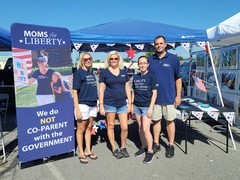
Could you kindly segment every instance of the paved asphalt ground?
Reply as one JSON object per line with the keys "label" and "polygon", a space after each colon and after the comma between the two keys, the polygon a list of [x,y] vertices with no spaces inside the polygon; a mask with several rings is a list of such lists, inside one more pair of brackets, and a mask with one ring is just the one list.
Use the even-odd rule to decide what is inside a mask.
{"label": "paved asphalt ground", "polygon": [[[98,160],[89,160],[88,164],[84,165],[80,163],[77,157],[74,153],[69,153],[52,157],[45,161],[41,160],[34,161],[22,164],[20,170],[17,157],[18,153],[17,138],[17,132],[15,111],[10,109],[8,121],[4,129],[4,137],[7,155],[7,162],[0,165],[0,180],[12,180],[16,179],[21,180],[35,179],[80,180],[110,180],[114,179],[129,180],[137,179],[141,180],[162,179],[180,180],[205,179],[215,179],[240,180],[240,129],[236,127],[232,128],[234,138],[236,145],[236,149],[233,149],[233,144],[229,137],[229,153],[225,153],[226,143],[225,133],[212,132],[211,122],[207,124],[199,121],[191,121],[191,127],[188,128],[188,153],[184,154],[185,146],[184,122],[176,121],[176,131],[175,156],[169,159],[165,157],[165,148],[167,144],[166,130],[163,127],[163,134],[161,138],[161,151],[156,154],[151,164],[143,164],[143,156],[137,158],[133,156],[139,145],[138,130],[136,122],[129,120],[129,134],[127,142],[127,148],[130,154],[129,158],[122,159],[118,160],[113,157],[108,145],[106,135],[106,129],[104,129],[97,135],[92,138],[93,142],[92,151],[99,156]],[[120,128],[116,119],[116,140],[119,141],[119,132]],[[0,156],[2,159],[2,148],[0,145]]]}

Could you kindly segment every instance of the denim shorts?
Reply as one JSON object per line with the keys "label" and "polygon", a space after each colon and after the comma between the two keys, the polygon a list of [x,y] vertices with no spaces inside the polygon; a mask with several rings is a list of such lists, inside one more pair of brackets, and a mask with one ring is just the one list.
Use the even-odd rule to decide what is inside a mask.
{"label": "denim shorts", "polygon": [[134,105],[134,113],[138,115],[145,116],[147,115],[147,110],[148,112],[149,107],[142,107]]}
{"label": "denim shorts", "polygon": [[128,109],[127,106],[128,105],[120,106],[122,107],[117,107],[106,105],[104,104],[105,111],[106,113],[110,113],[114,112],[112,113],[122,114],[126,114]]}

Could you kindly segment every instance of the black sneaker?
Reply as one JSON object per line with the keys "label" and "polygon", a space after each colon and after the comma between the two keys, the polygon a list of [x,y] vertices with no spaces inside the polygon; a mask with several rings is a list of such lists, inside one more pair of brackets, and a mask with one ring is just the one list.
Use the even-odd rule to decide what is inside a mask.
{"label": "black sneaker", "polygon": [[121,150],[121,154],[122,153],[124,158],[125,158],[129,157],[129,153],[128,153],[126,148],[122,148]]}
{"label": "black sneaker", "polygon": [[174,146],[172,145],[168,145],[166,149],[166,157],[168,158],[172,158],[174,155]]}
{"label": "black sneaker", "polygon": [[146,152],[146,148],[141,147],[134,155],[136,157],[138,157],[144,155]]}
{"label": "black sneaker", "polygon": [[158,152],[162,149],[160,149],[160,145],[158,145],[155,143],[153,143],[153,148],[152,148],[154,153]]}
{"label": "black sneaker", "polygon": [[123,156],[123,154],[117,149],[112,153],[114,157],[115,156],[117,159],[121,159]]}
{"label": "black sneaker", "polygon": [[146,163],[151,163],[153,159],[154,155],[153,151],[152,153],[150,152],[146,152],[145,159],[144,157],[143,163],[148,164]]}

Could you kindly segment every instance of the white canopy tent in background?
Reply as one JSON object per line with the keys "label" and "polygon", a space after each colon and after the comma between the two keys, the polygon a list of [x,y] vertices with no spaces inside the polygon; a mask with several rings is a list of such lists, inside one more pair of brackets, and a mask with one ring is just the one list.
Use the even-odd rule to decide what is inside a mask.
{"label": "white canopy tent in background", "polygon": [[[206,30],[208,39],[208,46],[211,63],[214,64],[211,52],[211,47],[210,49],[209,41],[212,43],[210,44],[217,47],[226,46],[227,46],[240,43],[240,12],[225,20],[217,25],[210,28]],[[222,98],[222,95],[219,86],[216,74],[215,67],[216,66],[211,66],[213,67],[214,75],[216,80],[216,84],[218,89],[219,94],[222,105],[223,107],[224,105]]]}
{"label": "white canopy tent in background", "polygon": [[214,41],[210,43],[214,46],[227,46],[240,43],[240,12],[222,22],[217,25],[210,28],[206,30],[209,41]]}
{"label": "white canopy tent in background", "polygon": [[[222,106],[224,107],[223,99],[222,98],[222,94],[219,85],[214,64],[210,46],[209,42],[211,42],[211,45],[216,46],[214,47],[228,46],[240,43],[240,12],[225,20],[217,25],[210,28],[206,30],[208,38],[208,40],[207,45],[209,50],[209,54],[211,62],[213,69],[214,76],[216,80],[216,84],[217,86],[218,92],[221,102]],[[234,149],[236,149],[235,143],[232,134],[231,129],[229,123],[228,126],[231,138],[233,143]]]}

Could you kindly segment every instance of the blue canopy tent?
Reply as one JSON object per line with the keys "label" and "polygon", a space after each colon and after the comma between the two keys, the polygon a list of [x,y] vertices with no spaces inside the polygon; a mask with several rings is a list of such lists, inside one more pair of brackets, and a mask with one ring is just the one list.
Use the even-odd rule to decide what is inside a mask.
{"label": "blue canopy tent", "polygon": [[[90,44],[97,44],[99,45],[95,52],[103,52],[115,49],[119,51],[124,51],[130,48],[124,44],[130,44],[134,50],[139,50],[132,45],[140,44],[145,44],[144,49],[142,51],[146,50],[150,50],[154,48],[152,44],[155,37],[159,35],[162,35],[166,37],[167,42],[178,43],[177,46],[182,42],[188,42],[207,41],[207,35],[205,30],[197,30],[180,27],[159,23],[139,20],[129,19],[123,19],[123,20],[112,22],[102,24],[70,32],[71,36],[71,41],[74,43],[81,43],[80,51],[86,50],[90,50],[89,47]],[[115,44],[114,46],[110,46],[106,44]]]}
{"label": "blue canopy tent", "polygon": [[[166,39],[168,43],[190,43],[192,44],[198,42],[207,41],[207,46],[210,53],[210,57],[212,65],[214,64],[212,59],[210,46],[208,40],[213,41],[220,40],[227,37],[226,36],[222,36],[218,39],[211,37],[209,33],[214,34],[214,32],[208,32],[211,30],[197,30],[164,24],[161,23],[144,21],[131,19],[125,19],[123,20],[106,23],[70,32],[71,37],[71,41],[75,44],[80,44],[77,50],[82,51],[92,51],[90,47],[91,44],[96,44],[99,46],[93,51],[97,52],[103,52],[112,50],[123,51],[130,48],[127,45],[126,49],[122,48],[127,44],[131,44],[131,47],[136,50],[140,50],[135,48],[137,44],[144,44],[144,47],[148,47],[148,49],[143,48],[141,51],[147,50],[151,50],[151,46],[154,49],[152,44],[155,37],[159,35],[163,35]],[[228,125],[229,131],[235,148],[236,148],[229,124]],[[215,68],[213,68],[216,81],[218,82],[216,73]],[[217,86],[219,95],[221,98],[221,92],[218,84]],[[106,45],[108,44],[113,44],[110,46]],[[105,48],[100,48],[103,46]],[[191,55],[191,49],[190,52]]]}
{"label": "blue canopy tent", "polygon": [[0,51],[10,51],[11,49],[11,39],[10,32],[0,27]]}

